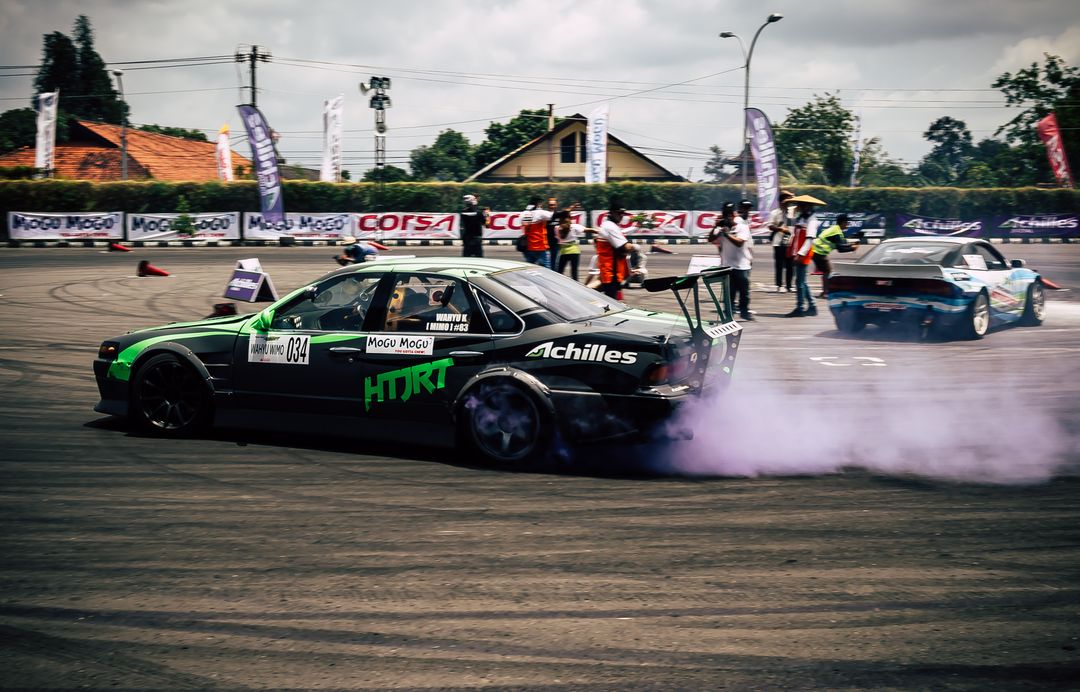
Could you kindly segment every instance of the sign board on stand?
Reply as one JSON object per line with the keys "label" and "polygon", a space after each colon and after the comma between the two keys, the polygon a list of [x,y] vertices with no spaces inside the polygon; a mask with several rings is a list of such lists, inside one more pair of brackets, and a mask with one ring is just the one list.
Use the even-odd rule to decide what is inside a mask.
{"label": "sign board on stand", "polygon": [[721,257],[716,253],[711,255],[692,255],[687,271],[687,274],[699,273],[704,270],[715,267],[722,266]]}
{"label": "sign board on stand", "polygon": [[272,302],[277,300],[278,296],[269,275],[262,271],[261,264],[257,258],[238,260],[224,294],[226,298],[248,302]]}

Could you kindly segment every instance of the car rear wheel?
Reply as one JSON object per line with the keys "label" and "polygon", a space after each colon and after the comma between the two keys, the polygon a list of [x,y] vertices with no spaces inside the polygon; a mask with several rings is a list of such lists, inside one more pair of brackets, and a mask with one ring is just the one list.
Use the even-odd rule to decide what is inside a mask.
{"label": "car rear wheel", "polygon": [[1040,282],[1035,282],[1030,285],[1028,289],[1024,310],[1021,320],[1021,324],[1031,326],[1037,326],[1043,323],[1045,315],[1045,290],[1043,286]]}
{"label": "car rear wheel", "polygon": [[974,340],[982,338],[989,329],[990,319],[989,301],[985,293],[980,293],[972,302],[965,314],[966,318],[961,328],[961,336],[966,339]]}
{"label": "car rear wheel", "polygon": [[857,313],[851,310],[843,310],[838,313],[835,318],[836,325],[838,330],[844,333],[853,334],[860,332],[865,326],[865,321],[859,317]]}
{"label": "car rear wheel", "polygon": [[175,356],[163,353],[152,357],[138,369],[132,383],[132,410],[141,427],[157,434],[172,436],[181,436],[191,434],[205,427],[211,418],[212,404],[210,392],[206,384],[195,370]]}
{"label": "car rear wheel", "polygon": [[510,382],[484,382],[469,392],[464,403],[464,433],[469,444],[484,460],[500,465],[519,466],[529,466],[539,461],[545,454],[549,437],[549,426],[546,413],[534,396],[522,387]]}

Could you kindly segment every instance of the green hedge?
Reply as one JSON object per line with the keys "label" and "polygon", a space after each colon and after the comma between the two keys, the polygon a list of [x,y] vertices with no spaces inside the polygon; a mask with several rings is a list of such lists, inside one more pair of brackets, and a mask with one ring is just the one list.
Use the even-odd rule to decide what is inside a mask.
{"label": "green hedge", "polygon": [[[463,193],[478,194],[481,205],[497,210],[521,210],[532,196],[557,197],[562,205],[577,201],[587,210],[606,210],[611,199],[617,199],[629,209],[718,209],[722,203],[740,199],[739,185],[629,182],[592,185],[581,183],[519,183],[473,184],[451,183],[328,183],[305,181],[285,181],[284,189],[285,209],[298,212],[423,211],[452,211],[460,208]],[[259,212],[258,195],[255,181],[180,183],[149,181],[98,183],[68,180],[0,180],[0,209],[5,237],[7,232],[7,211],[70,212],[115,211],[138,213],[175,211],[179,198],[186,199],[191,212],[236,211]],[[794,189],[795,194],[810,194],[826,201],[831,210],[917,214],[936,217],[972,219],[1010,213],[1075,213],[1080,211],[1080,190],[1025,188],[978,189],[956,188],[838,188],[807,186]]]}

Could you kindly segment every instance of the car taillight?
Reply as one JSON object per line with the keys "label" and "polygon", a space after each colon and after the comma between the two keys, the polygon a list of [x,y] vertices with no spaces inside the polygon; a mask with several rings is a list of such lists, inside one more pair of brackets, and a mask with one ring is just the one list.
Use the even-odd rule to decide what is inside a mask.
{"label": "car taillight", "polygon": [[107,341],[101,344],[99,348],[98,357],[104,360],[115,360],[117,357],[119,349],[119,343]]}
{"label": "car taillight", "polygon": [[664,384],[677,383],[690,375],[693,369],[691,359],[688,355],[671,361],[660,361],[653,364],[645,371],[644,379],[646,386],[654,386]]}

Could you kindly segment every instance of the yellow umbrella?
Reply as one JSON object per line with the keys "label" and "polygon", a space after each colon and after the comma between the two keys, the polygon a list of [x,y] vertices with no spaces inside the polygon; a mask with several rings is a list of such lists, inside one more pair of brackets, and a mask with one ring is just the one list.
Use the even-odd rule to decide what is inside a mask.
{"label": "yellow umbrella", "polygon": [[792,203],[796,204],[801,203],[825,206],[827,203],[817,198],[810,195],[800,195],[789,199],[787,203]]}

